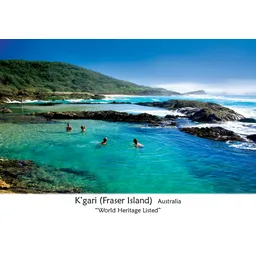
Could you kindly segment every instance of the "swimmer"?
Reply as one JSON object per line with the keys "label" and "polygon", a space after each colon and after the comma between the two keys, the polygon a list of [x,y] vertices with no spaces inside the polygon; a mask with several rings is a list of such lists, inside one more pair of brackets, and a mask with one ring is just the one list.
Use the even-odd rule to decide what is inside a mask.
{"label": "swimmer", "polygon": [[85,132],[86,127],[85,126],[81,126],[81,132]]}
{"label": "swimmer", "polygon": [[70,123],[67,123],[66,131],[69,132],[67,131],[72,131],[72,126],[71,128]]}
{"label": "swimmer", "polygon": [[102,145],[106,145],[107,143],[108,138],[107,140],[106,136],[100,144]]}
{"label": "swimmer", "polygon": [[141,147],[145,147],[136,140],[138,139],[134,139],[133,141],[135,144],[136,149],[137,148]]}

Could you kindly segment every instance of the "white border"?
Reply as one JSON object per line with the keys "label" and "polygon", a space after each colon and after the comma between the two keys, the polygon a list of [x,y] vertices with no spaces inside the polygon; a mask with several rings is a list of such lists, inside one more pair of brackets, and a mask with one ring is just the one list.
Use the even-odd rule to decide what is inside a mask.
{"label": "white border", "polygon": [[[255,238],[254,234],[256,226],[255,213],[256,195],[129,195],[115,195],[107,194],[107,198],[124,198],[128,196],[141,198],[149,196],[153,198],[153,207],[157,206],[157,199],[179,198],[182,204],[159,205],[162,209],[158,213],[132,214],[97,213],[94,208],[101,205],[90,205],[84,206],[75,204],[75,195],[0,195],[0,208],[1,230],[0,234],[1,248],[1,255],[22,255],[26,256],[45,255],[156,255],[195,255],[199,256],[222,255],[255,255]],[[148,207],[142,205],[134,206],[124,204],[117,207]],[[96,195],[83,195],[84,198],[94,198]]]}
{"label": "white border", "polygon": [[[208,255],[256,255],[254,243],[255,222],[255,195],[177,195],[182,199],[182,205],[175,207],[166,206],[163,212],[156,215],[101,215],[74,204],[74,195],[0,195],[0,217],[1,223],[0,238],[1,246],[0,251],[1,255],[77,255],[176,255]],[[0,38],[150,38],[255,38],[255,9],[252,1],[196,0],[162,1],[122,0],[98,0],[88,1],[84,0],[64,1],[2,0],[0,4],[1,11],[0,20]],[[161,197],[170,197],[175,195],[161,195]],[[160,195],[150,195],[155,198]],[[118,197],[124,195],[112,195]]]}
{"label": "white border", "polygon": [[1,0],[0,31],[0,38],[20,38],[24,39],[29,38],[134,38],[226,38],[255,38],[255,14],[254,1],[250,0],[206,0],[157,0],[121,0],[92,0],[76,0],[72,1],[64,0],[39,0],[35,1],[31,0]]}

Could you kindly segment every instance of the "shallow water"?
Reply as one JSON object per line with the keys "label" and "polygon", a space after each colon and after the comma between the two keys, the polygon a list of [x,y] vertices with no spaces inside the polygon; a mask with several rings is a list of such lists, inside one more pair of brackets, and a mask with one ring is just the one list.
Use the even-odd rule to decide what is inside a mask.
{"label": "shallow water", "polygon": [[[13,111],[13,115],[18,114],[18,115],[22,114],[26,114],[36,112],[46,112],[53,111],[51,112],[72,111],[97,111],[112,110],[116,111],[132,113],[136,114],[141,113],[148,113],[154,115],[163,116],[168,115],[184,115],[175,111],[169,111],[165,109],[159,108],[155,108],[137,105],[131,104],[59,104],[51,106],[46,106],[30,104],[9,104],[8,107]],[[5,113],[5,117],[11,116],[10,114],[6,115]],[[3,117],[0,113],[0,118]]]}
{"label": "shallow water", "polygon": [[[53,101],[53,103],[71,104],[82,103],[100,103],[104,104],[114,102],[112,101],[119,102],[129,102],[133,103],[144,102],[158,102],[165,101],[171,99],[175,99],[196,100],[206,102],[212,102],[220,104],[227,107],[231,108],[237,112],[247,117],[256,118],[256,96],[254,95],[249,96],[241,95],[184,95],[162,96],[133,96],[121,95],[117,96],[109,95],[104,99],[100,100],[92,100],[94,99],[86,100],[81,99],[71,100],[73,99],[67,100],[61,100]],[[41,104],[46,102],[44,101],[27,101],[31,105],[36,105]],[[114,108],[117,107],[117,105],[114,105]],[[111,106],[110,104],[106,106]],[[48,103],[51,101],[47,101]]]}
{"label": "shallow water", "polygon": [[[69,168],[67,173],[62,173],[62,179],[66,180],[71,184],[82,186],[85,191],[113,193],[256,193],[256,148],[254,143],[230,143],[218,142],[196,137],[182,132],[175,128],[150,128],[146,126],[124,123],[117,123],[89,120],[65,120],[48,122],[44,120],[37,120],[24,114],[35,112],[62,111],[109,110],[123,111],[131,113],[148,113],[160,116],[177,113],[163,109],[142,106],[130,104],[71,104],[66,103],[52,106],[45,106],[33,104],[9,104],[8,107],[12,109],[13,114],[0,114],[0,156],[17,159],[31,159],[41,166],[48,165],[54,168]],[[114,97],[110,96],[106,99],[91,101],[92,102],[108,103],[114,100],[121,102],[129,101],[133,102],[160,101],[171,99],[191,99],[215,102],[234,109],[247,117],[256,117],[256,97],[242,96],[184,96],[162,97],[151,96],[131,97],[126,96]],[[220,125],[227,129],[232,130],[243,136],[256,133],[256,125],[252,123],[227,122]],[[132,142],[135,137],[146,146],[142,149],[136,149]],[[66,122],[70,122],[74,130],[70,133],[65,133]],[[99,142],[105,137],[108,137],[108,145],[99,147]],[[185,120],[179,119],[179,125],[197,125]],[[83,135],[80,131],[81,124],[88,127]],[[58,183],[58,169],[54,173],[54,178]],[[69,172],[80,174],[75,176]],[[88,175],[94,179],[88,179]]]}
{"label": "shallow water", "polygon": [[[212,141],[195,137],[181,132],[174,128],[151,128],[141,125],[134,125],[123,123],[110,123],[102,121],[87,120],[62,120],[63,121],[28,124],[30,123],[14,123],[6,122],[0,124],[0,142],[1,156],[17,159],[30,159],[41,165],[48,165],[61,168],[70,168],[75,172],[88,172],[94,175],[96,181],[81,180],[80,184],[90,187],[90,191],[97,190],[100,184],[103,192],[108,193],[256,193],[256,173],[255,162],[256,152],[231,147],[226,143]],[[136,149],[131,141],[136,137],[145,147],[141,149]],[[70,133],[65,133],[65,124],[70,121],[74,130]],[[108,137],[108,144],[104,146],[98,146],[103,137]],[[86,125],[86,131],[83,135],[80,131],[80,125]]]}

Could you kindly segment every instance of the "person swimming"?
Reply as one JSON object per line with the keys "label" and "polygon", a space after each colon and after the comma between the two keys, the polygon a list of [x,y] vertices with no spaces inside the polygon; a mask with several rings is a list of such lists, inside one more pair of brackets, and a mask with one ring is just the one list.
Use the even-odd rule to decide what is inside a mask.
{"label": "person swimming", "polygon": [[86,127],[85,126],[81,126],[81,132],[85,132]]}
{"label": "person swimming", "polygon": [[106,136],[100,144],[102,145],[106,145],[107,143],[108,138],[107,140]]}
{"label": "person swimming", "polygon": [[67,123],[66,131],[69,132],[67,131],[72,131],[72,127],[71,127],[70,123]]}
{"label": "person swimming", "polygon": [[135,147],[138,148],[140,148],[145,147],[143,145],[139,143],[137,139],[136,138],[132,141],[135,143]]}

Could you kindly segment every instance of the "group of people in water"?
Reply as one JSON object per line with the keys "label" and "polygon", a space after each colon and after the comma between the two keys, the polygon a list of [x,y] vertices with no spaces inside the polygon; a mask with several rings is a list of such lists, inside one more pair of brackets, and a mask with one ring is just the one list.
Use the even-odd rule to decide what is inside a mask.
{"label": "group of people in water", "polygon": [[[136,138],[135,137],[133,141],[134,143],[136,148],[140,148],[144,147],[141,143],[140,144]],[[71,127],[70,123],[67,123],[66,130],[68,132],[72,131],[72,127]],[[109,139],[105,137],[101,143],[100,141],[100,145],[106,145],[108,140]],[[85,126],[81,126],[81,131],[82,133],[85,132],[86,127]]]}
{"label": "group of people in water", "polygon": [[[68,132],[72,131],[72,127],[71,127],[70,123],[67,123],[66,130]],[[85,132],[86,127],[85,126],[81,126],[81,131],[84,132]]]}

